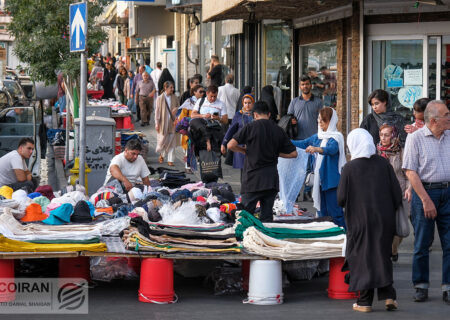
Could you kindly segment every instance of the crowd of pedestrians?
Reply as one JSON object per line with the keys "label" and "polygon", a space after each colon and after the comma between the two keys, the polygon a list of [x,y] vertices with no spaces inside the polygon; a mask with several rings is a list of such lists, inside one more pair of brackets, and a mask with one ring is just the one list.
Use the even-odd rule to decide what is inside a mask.
{"label": "crowd of pedestrians", "polygon": [[260,206],[259,218],[265,223],[273,220],[272,208],[279,189],[277,166],[278,158],[297,158],[298,151],[308,154],[307,172],[311,183],[304,187],[306,199],[311,199],[319,217],[329,217],[338,225],[346,229],[347,235],[345,270],[349,270],[348,282],[352,291],[360,291],[360,296],[352,308],[357,311],[370,312],[376,288],[379,300],[384,300],[387,311],[397,309],[396,292],[393,286],[393,262],[398,261],[398,249],[402,240],[397,231],[396,217],[400,209],[408,213],[413,228],[414,244],[412,279],[415,290],[414,301],[421,302],[428,299],[429,277],[429,252],[434,239],[435,225],[438,231],[443,253],[442,282],[443,300],[450,305],[450,111],[445,102],[423,98],[416,101],[413,108],[415,122],[407,124],[404,117],[392,109],[391,98],[388,92],[378,88],[370,94],[367,101],[372,110],[363,120],[359,128],[352,130],[346,139],[338,129],[339,118],[333,104],[323,102],[323,98],[314,94],[313,80],[307,74],[299,78],[300,95],[291,101],[287,111],[291,118],[289,124],[296,127],[296,136],[290,138],[277,123],[280,118],[272,85],[263,87],[256,102],[254,89],[248,85],[240,91],[234,85],[234,76],[230,73],[224,78],[222,66],[217,56],[212,56],[204,86],[202,77],[199,73],[187,80],[187,88],[180,98],[175,94],[175,83],[170,72],[159,63],[150,73],[144,65],[139,67],[138,72],[127,71],[121,60],[117,63],[106,59],[104,69],[100,71],[98,61],[92,64],[91,78],[99,79],[98,73],[103,72],[101,79],[105,99],[114,97],[115,92],[122,103],[127,104],[144,126],[148,125],[153,111],[157,138],[157,151],[160,164],[167,160],[169,167],[174,165],[174,150],[181,145],[185,153],[185,170],[192,173],[193,160],[203,151],[225,157],[225,163],[241,171],[241,188],[242,204],[247,211],[254,213],[258,202]]}

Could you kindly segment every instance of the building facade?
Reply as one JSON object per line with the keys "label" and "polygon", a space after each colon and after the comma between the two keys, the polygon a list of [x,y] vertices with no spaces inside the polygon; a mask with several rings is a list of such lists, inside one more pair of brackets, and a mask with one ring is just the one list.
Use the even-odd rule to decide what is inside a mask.
{"label": "building facade", "polygon": [[[242,72],[242,66],[252,65],[252,71],[242,76],[258,93],[264,85],[272,85],[281,89],[284,99],[281,107],[284,112],[288,101],[299,94],[298,78],[305,73],[313,79],[313,93],[323,100],[324,105],[335,107],[340,119],[338,128],[346,133],[359,125],[363,117],[372,110],[366,100],[371,91],[380,88],[390,92],[392,108],[403,115],[407,121],[412,121],[412,104],[420,97],[440,98],[450,104],[450,45],[450,0],[421,2],[389,0],[297,0],[253,0],[249,1],[235,0],[220,3],[210,0],[203,0],[202,13],[203,21],[243,21],[245,33],[233,36],[237,42],[245,46],[243,39],[256,45],[254,50],[244,50],[236,64],[237,73]],[[238,48],[235,56],[239,56]]]}

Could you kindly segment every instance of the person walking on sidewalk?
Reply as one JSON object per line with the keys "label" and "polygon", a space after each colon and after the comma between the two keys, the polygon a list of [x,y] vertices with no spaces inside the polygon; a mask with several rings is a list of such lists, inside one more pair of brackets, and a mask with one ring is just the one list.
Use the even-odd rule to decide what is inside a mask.
{"label": "person walking on sidewalk", "polygon": [[141,126],[145,126],[149,125],[150,117],[153,110],[153,98],[156,92],[155,85],[150,76],[145,70],[142,76],[143,76],[143,80],[138,83],[136,87],[136,100],[139,104],[141,119]]}
{"label": "person walking on sidewalk", "polygon": [[275,198],[279,190],[279,180],[277,168],[278,157],[287,158],[297,158],[297,152],[295,147],[290,140],[285,132],[270,119],[270,114],[268,105],[262,101],[257,101],[253,107],[254,121],[246,125],[238,132],[233,137],[226,147],[234,152],[239,152],[245,154],[244,170],[243,170],[241,191],[242,197],[242,204],[247,211],[253,214],[255,213],[256,205],[259,201],[261,206],[260,219],[263,222],[269,222],[273,221],[273,206]]}
{"label": "person walking on sidewalk", "polygon": [[371,312],[375,289],[379,300],[385,300],[385,307],[388,312],[397,309],[396,292],[393,286],[393,267],[391,259],[392,243],[396,228],[396,210],[400,207],[402,200],[402,192],[393,168],[386,159],[376,154],[376,148],[370,133],[366,129],[356,128],[348,136],[347,143],[352,159],[343,167],[337,191],[337,197],[338,205],[345,208],[344,215],[347,228],[347,239],[343,271],[348,271],[349,292],[359,291],[360,295],[352,309],[361,312]]}
{"label": "person walking on sidewalk", "polygon": [[234,78],[233,74],[227,74],[225,81],[225,85],[218,88],[218,99],[224,103],[226,107],[226,111],[228,116],[228,122],[230,125],[235,114],[235,109],[240,93],[238,89],[234,87],[233,82],[234,84]]}
{"label": "person walking on sidewalk", "polygon": [[212,55],[211,58],[211,62],[210,67],[207,73],[207,77],[210,81],[210,86],[214,86],[218,87],[222,85],[223,79],[223,70],[222,66],[219,61],[219,57],[216,55]]}
{"label": "person walking on sidewalk", "polygon": [[131,93],[131,98],[135,101],[136,109],[136,120],[139,121],[141,120],[139,102],[139,98],[136,94],[136,90],[137,86],[143,79],[143,73],[145,72],[145,68],[144,66],[140,66],[138,69],[138,71],[135,76],[134,79],[132,86]]}
{"label": "person walking on sidewalk", "polygon": [[174,166],[174,152],[180,137],[175,131],[175,125],[176,115],[179,105],[178,99],[174,94],[174,85],[171,81],[166,81],[163,86],[164,91],[157,99],[155,113],[155,127],[157,134],[157,143],[156,152],[160,154],[159,159],[159,163],[163,163],[165,155],[167,157],[169,167],[170,166]]}
{"label": "person walking on sidewalk", "polygon": [[414,301],[421,302],[428,300],[429,276],[429,251],[434,239],[435,223],[437,226],[443,252],[442,279],[443,300],[450,305],[450,160],[450,112],[443,101],[434,100],[428,103],[424,114],[425,126],[409,135],[406,141],[403,157],[403,168],[413,188],[411,206],[411,219],[414,230],[414,250],[412,270],[412,279],[416,292],[414,296]]}

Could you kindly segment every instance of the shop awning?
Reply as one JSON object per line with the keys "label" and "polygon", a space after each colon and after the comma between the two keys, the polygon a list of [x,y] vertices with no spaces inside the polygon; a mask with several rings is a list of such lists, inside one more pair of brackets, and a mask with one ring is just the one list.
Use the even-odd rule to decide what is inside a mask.
{"label": "shop awning", "polygon": [[313,15],[350,4],[352,0],[230,0],[226,1],[204,0],[202,6],[202,16],[203,22],[220,21],[230,19],[258,20],[269,19],[276,19],[291,20],[297,18]]}

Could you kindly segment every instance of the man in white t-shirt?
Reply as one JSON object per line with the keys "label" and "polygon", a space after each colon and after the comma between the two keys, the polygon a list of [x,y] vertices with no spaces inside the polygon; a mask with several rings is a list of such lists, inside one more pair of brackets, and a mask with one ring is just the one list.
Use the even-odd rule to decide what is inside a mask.
{"label": "man in white t-shirt", "polygon": [[27,189],[27,192],[33,192],[36,186],[32,179],[32,175],[27,166],[26,159],[30,158],[34,150],[34,140],[30,138],[22,138],[19,142],[17,150],[12,151],[0,158],[0,186],[6,185],[10,186],[13,190],[17,190],[23,188]]}
{"label": "man in white t-shirt", "polygon": [[208,119],[217,120],[224,124],[228,124],[228,117],[226,108],[224,104],[221,100],[217,99],[218,91],[218,87],[213,85],[212,85],[207,88],[206,93],[206,97],[198,100],[195,105],[190,118],[201,118]]}
{"label": "man in white t-shirt", "polygon": [[225,85],[218,88],[218,99],[224,103],[226,107],[226,111],[228,116],[228,120],[230,124],[234,116],[236,111],[236,107],[240,94],[239,90],[233,86],[234,78],[233,74],[228,74],[225,79]]}
{"label": "man in white t-shirt", "polygon": [[145,161],[141,155],[142,147],[138,140],[134,139],[127,142],[124,152],[117,155],[112,159],[105,179],[105,185],[113,179],[116,179],[121,182],[128,192],[135,184],[143,184],[149,186],[150,184],[149,176],[150,172]]}

